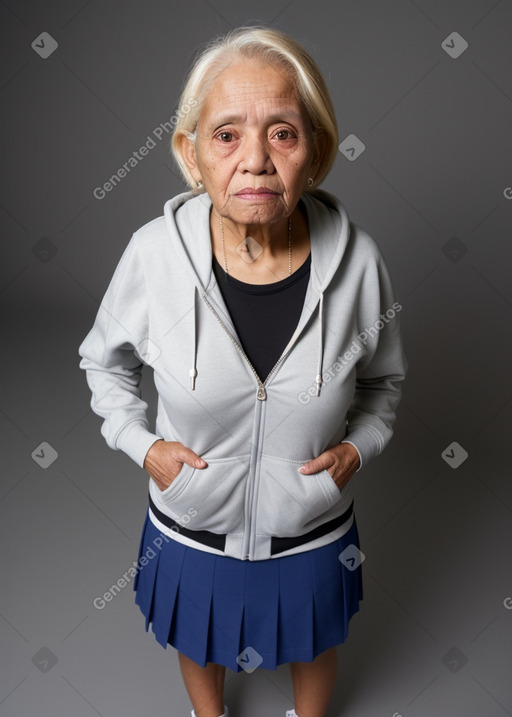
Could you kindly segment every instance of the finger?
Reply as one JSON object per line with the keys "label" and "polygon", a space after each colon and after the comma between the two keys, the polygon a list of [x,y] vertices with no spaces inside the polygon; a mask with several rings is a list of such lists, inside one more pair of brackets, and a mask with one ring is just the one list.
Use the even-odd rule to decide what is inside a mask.
{"label": "finger", "polygon": [[299,472],[306,475],[317,473],[323,470],[326,470],[330,465],[328,458],[323,456],[320,456],[314,459],[313,459],[305,464],[299,468]]}
{"label": "finger", "polygon": [[206,461],[193,451],[187,447],[183,447],[179,452],[179,456],[175,456],[180,462],[185,463],[195,468],[200,469],[207,467]]}

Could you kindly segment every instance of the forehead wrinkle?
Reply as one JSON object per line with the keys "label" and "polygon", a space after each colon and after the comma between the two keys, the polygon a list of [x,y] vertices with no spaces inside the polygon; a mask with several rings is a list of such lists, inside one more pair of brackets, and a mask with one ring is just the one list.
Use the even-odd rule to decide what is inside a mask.
{"label": "forehead wrinkle", "polygon": [[[259,106],[263,102],[267,102],[271,105],[278,105],[278,114],[283,111],[281,107],[284,101],[290,101],[300,110],[294,114],[296,119],[303,119],[299,99],[290,77],[281,73],[269,66],[263,66],[264,70],[261,74],[254,73],[248,77],[248,65],[231,65],[219,75],[211,88],[205,100],[201,114],[204,122],[206,116],[213,115],[218,111],[233,107],[232,112],[226,111],[222,113],[223,118],[229,114],[238,118],[247,115],[239,105],[248,104],[248,111],[252,111],[256,114],[261,113]],[[288,112],[294,112],[290,108]]]}
{"label": "forehead wrinkle", "polygon": [[255,108],[255,117],[253,122],[250,119],[251,112],[248,119],[247,113],[233,113],[226,111],[219,114],[212,114],[208,121],[208,126],[220,126],[228,124],[246,124],[250,126],[262,120],[268,125],[274,124],[283,121],[289,121],[297,123],[302,123],[304,119],[303,115],[291,109],[286,109],[274,111],[264,117],[260,117],[257,108]]}
{"label": "forehead wrinkle", "polygon": [[224,124],[243,124],[250,126],[263,122],[268,125],[280,121],[289,121],[300,125],[307,122],[307,117],[300,102],[297,97],[269,97],[267,93],[264,97],[252,99],[248,102],[236,97],[224,98],[218,95],[212,103],[206,103],[200,116],[200,123],[207,127],[220,126]]}
{"label": "forehead wrinkle", "polygon": [[205,105],[219,103],[224,107],[230,104],[236,104],[242,102],[256,102],[267,101],[271,102],[284,101],[297,101],[297,96],[294,88],[290,87],[278,89],[273,88],[266,85],[259,85],[249,82],[245,83],[228,83],[223,87],[212,89]]}
{"label": "forehead wrinkle", "polygon": [[[245,86],[251,91],[259,86],[264,93],[268,92],[269,86],[271,84],[280,88],[281,92],[285,91],[294,93],[295,88],[295,84],[291,76],[280,68],[267,64],[256,61],[250,61],[228,65],[217,77],[213,84],[212,89],[216,85],[224,85],[232,82],[241,86]],[[265,79],[261,78],[266,75]]]}

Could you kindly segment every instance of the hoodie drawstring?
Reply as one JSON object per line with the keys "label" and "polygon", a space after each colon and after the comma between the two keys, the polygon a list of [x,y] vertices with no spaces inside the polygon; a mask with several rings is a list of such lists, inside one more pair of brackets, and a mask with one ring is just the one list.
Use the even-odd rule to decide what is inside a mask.
{"label": "hoodie drawstring", "polygon": [[192,367],[189,371],[190,381],[190,386],[191,390],[195,390],[195,385],[197,374],[198,374],[196,366],[197,354],[197,336],[196,313],[196,288],[194,285],[193,294],[193,348],[192,363]]}
{"label": "hoodie drawstring", "polygon": [[[320,295],[319,306],[319,351],[317,369],[317,374],[315,379],[316,389],[316,396],[319,397],[321,392],[323,368],[323,353],[324,349],[323,344],[323,291]],[[197,363],[197,322],[196,287],[194,287],[193,294],[193,342],[192,367],[189,371],[190,381],[190,386],[191,390],[195,390],[196,378],[198,374],[196,363]]]}
{"label": "hoodie drawstring", "polygon": [[320,295],[319,312],[319,329],[320,333],[319,350],[319,355],[318,362],[316,379],[315,380],[317,388],[316,396],[319,397],[323,380],[322,382],[323,366],[323,291]]}

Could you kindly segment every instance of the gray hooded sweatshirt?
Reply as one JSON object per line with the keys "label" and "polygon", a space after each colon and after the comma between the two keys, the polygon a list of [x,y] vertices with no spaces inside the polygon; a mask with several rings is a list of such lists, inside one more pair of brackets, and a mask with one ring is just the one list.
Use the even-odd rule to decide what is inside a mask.
{"label": "gray hooded sweatshirt", "polygon": [[[355,477],[340,491],[327,470],[309,476],[298,472],[299,467],[339,442],[350,442],[359,452],[362,468],[389,443],[407,365],[402,346],[399,325],[400,304],[395,299],[387,267],[374,240],[350,220],[341,201],[319,189],[301,196],[310,222],[311,272],[301,317],[289,342],[265,381],[259,378],[242,348],[213,272],[210,232],[211,200],[207,194],[183,193],[164,203],[164,214],[138,229],[127,244],[100,306],[93,326],[79,347],[80,367],[86,371],[93,411],[104,419],[101,431],[109,447],[124,451],[142,468],[147,451],[156,440],[179,441],[205,459],[208,467],[198,470],[186,464],[164,492],[149,477],[149,494],[158,511],[179,523],[177,529],[168,529],[150,509],[150,518],[161,531],[186,544],[217,554],[218,550],[182,535],[179,527],[225,535],[224,555],[239,559],[260,560],[312,549],[334,541],[350,528],[353,517],[327,534],[274,556],[270,554],[272,537],[301,537],[346,512],[352,502]],[[142,365],[152,367],[158,399],[155,433],[150,430],[140,387]]]}

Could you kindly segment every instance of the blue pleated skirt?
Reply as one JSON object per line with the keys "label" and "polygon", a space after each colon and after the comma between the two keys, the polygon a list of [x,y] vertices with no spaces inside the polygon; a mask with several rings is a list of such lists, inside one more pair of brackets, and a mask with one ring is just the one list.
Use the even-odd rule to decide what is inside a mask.
{"label": "blue pleated skirt", "polygon": [[162,534],[146,514],[140,542],[137,564],[140,568],[134,578],[135,601],[145,617],[146,632],[150,626],[158,642],[166,649],[168,643],[203,667],[209,662],[223,665],[238,673],[243,669],[250,672],[257,667],[275,670],[278,665],[298,661],[309,662],[326,649],[342,643],[347,637],[350,618],[358,611],[362,593],[361,566],[349,569],[338,558],[349,545],[360,546],[355,518],[350,530],[341,538],[326,546],[297,554],[260,561],[244,561],[214,554],[186,546]]}

